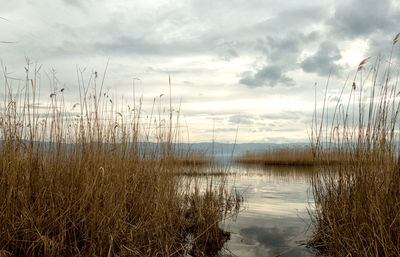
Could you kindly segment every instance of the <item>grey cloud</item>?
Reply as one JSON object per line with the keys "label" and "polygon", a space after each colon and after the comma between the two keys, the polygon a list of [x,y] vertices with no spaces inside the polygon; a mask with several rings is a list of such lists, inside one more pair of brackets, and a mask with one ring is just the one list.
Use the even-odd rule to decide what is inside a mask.
{"label": "grey cloud", "polygon": [[229,117],[228,121],[233,124],[252,124],[254,123],[254,117],[251,115],[246,114],[240,115],[240,114],[238,115],[233,115]]}
{"label": "grey cloud", "polygon": [[227,42],[223,41],[217,46],[216,50],[219,56],[222,60],[229,61],[234,58],[239,57],[239,55],[236,49],[236,42],[232,41]]}
{"label": "grey cloud", "polygon": [[77,0],[63,0],[63,2],[67,5],[73,6],[78,8],[82,10],[86,10],[86,8],[83,2],[85,1]]}
{"label": "grey cloud", "polygon": [[[93,43],[92,47],[95,49],[107,54],[120,55],[141,55],[164,56],[170,56],[195,55],[208,53],[212,53],[214,48],[214,43],[212,40],[208,41],[208,39],[190,40],[181,40],[177,39],[171,42],[162,42],[164,41],[143,37],[135,37],[121,34],[111,38],[107,41]],[[220,56],[222,56],[226,59],[230,59],[238,56],[236,50],[232,49],[226,49],[220,52]]]}
{"label": "grey cloud", "polygon": [[239,83],[252,87],[268,86],[273,87],[277,85],[288,86],[292,86],[296,85],[295,81],[286,75],[287,72],[298,68],[297,58],[298,59],[303,47],[307,44],[313,42],[319,38],[319,34],[316,30],[308,34],[296,33],[291,33],[284,36],[267,36],[264,38],[257,38],[255,48],[263,54],[268,63],[264,67],[253,72],[249,71],[244,73],[239,81]]}
{"label": "grey cloud", "polygon": [[57,23],[54,25],[55,29],[56,29],[60,31],[69,38],[78,38],[78,35],[76,31],[70,26],[67,24]]}
{"label": "grey cloud", "polygon": [[325,22],[327,16],[329,18],[328,8],[322,3],[318,6],[308,6],[292,8],[288,8],[276,14],[275,16],[268,18],[263,21],[253,25],[250,29],[253,32],[257,32],[260,34],[264,34],[267,32],[281,33],[283,29],[286,31],[290,31],[296,33],[299,29],[303,30],[303,29],[311,24],[313,25]]}
{"label": "grey cloud", "polygon": [[176,50],[172,53],[167,49],[173,48],[169,45],[163,45],[159,43],[151,42],[143,38],[126,36],[119,36],[107,42],[98,42],[93,45],[95,49],[98,49],[108,54],[110,53],[115,54],[115,53],[122,54],[146,54],[157,55],[162,54],[166,52],[172,54],[176,54]]}
{"label": "grey cloud", "polygon": [[301,52],[303,47],[308,44],[317,41],[320,37],[320,32],[316,31],[313,31],[307,34],[295,32],[284,35],[286,36],[277,35],[273,36],[269,35],[264,38],[266,39],[258,38],[256,44],[256,49],[257,49],[264,53],[267,59],[272,62],[291,67],[296,67],[296,62],[298,57]]}
{"label": "grey cloud", "polygon": [[378,2],[375,0],[354,0],[350,1],[344,1],[336,7],[334,15],[328,22],[334,32],[340,35],[352,38],[360,36],[369,36],[377,31],[384,31],[396,24],[394,20],[398,19],[399,11],[392,5],[393,1],[387,0],[382,0]]}
{"label": "grey cloud", "polygon": [[[392,31],[387,33],[380,33],[376,36],[369,39],[369,46],[366,55],[372,57],[370,61],[368,63],[370,64],[376,61],[376,58],[380,58],[383,60],[388,60],[391,53],[393,42],[393,40],[395,36],[400,30],[396,31]],[[397,59],[398,62],[400,59],[400,42],[396,42],[398,43],[393,47],[392,59]]]}
{"label": "grey cloud", "polygon": [[325,76],[330,74],[335,75],[339,75],[342,69],[342,67],[334,63],[342,58],[341,54],[338,48],[335,43],[327,41],[321,43],[318,51],[313,55],[307,58],[301,63],[301,67],[304,71],[309,73],[314,72],[321,76]]}
{"label": "grey cloud", "polygon": [[235,49],[233,48],[228,48],[230,49],[225,49],[219,53],[220,58],[226,61],[229,61],[234,58],[239,57],[239,55]]}
{"label": "grey cloud", "polygon": [[256,42],[256,48],[265,54],[269,60],[274,61],[282,61],[282,58],[287,59],[288,57],[293,60],[293,53],[296,57],[299,51],[300,41],[297,34],[296,36],[288,36],[283,38],[268,36],[264,39],[258,38]]}
{"label": "grey cloud", "polygon": [[285,75],[283,67],[279,66],[272,65],[268,65],[257,71],[254,73],[248,72],[243,74],[242,78],[239,81],[239,83],[246,85],[249,87],[255,87],[266,86],[273,87],[277,85],[290,86],[295,86],[295,81],[289,77]]}

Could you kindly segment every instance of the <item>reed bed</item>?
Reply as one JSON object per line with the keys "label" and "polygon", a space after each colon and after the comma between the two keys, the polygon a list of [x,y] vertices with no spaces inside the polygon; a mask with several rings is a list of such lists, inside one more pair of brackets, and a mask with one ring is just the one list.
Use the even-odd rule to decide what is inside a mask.
{"label": "reed bed", "polygon": [[268,149],[264,151],[260,152],[249,152],[244,155],[239,157],[235,159],[235,162],[243,164],[257,164],[269,166],[309,166],[320,165],[324,163],[331,165],[336,165],[340,163],[343,163],[344,159],[340,157],[340,153],[332,149],[329,151],[325,151],[323,157],[316,158],[315,154],[312,147],[279,147]]}
{"label": "reed bed", "polygon": [[312,154],[311,148],[305,148],[277,147],[278,148],[273,148],[260,152],[247,152],[246,154],[235,159],[235,162],[245,164],[253,164],[276,165],[286,165],[305,166],[314,165],[314,158]]}
{"label": "reed bed", "polygon": [[[186,150],[180,151],[180,153],[174,155],[176,156],[173,161],[177,165],[190,166],[188,167],[197,166],[206,166],[211,165],[213,161],[212,158],[208,157],[204,151],[203,151],[187,149]],[[194,169],[197,170],[201,170],[199,169]]]}
{"label": "reed bed", "polygon": [[399,112],[400,108],[398,82],[398,66],[395,66],[391,57],[399,37],[399,33],[393,40],[392,51],[389,58],[385,60],[378,59],[370,65],[371,60],[366,59],[361,62],[353,80],[343,88],[340,99],[330,117],[327,113],[329,109],[327,105],[325,96],[323,112],[319,120],[314,119],[313,134],[313,149],[317,158],[325,156],[325,151],[335,150],[340,153],[346,165],[333,166],[327,165],[321,165],[318,169],[325,172],[314,172],[312,183],[315,202],[315,212],[313,212],[314,234],[309,244],[318,249],[323,256],[400,256],[400,176],[399,153]]}
{"label": "reed bed", "polygon": [[104,78],[94,71],[86,81],[82,72],[78,72],[80,97],[76,103],[72,115],[64,99],[64,88],[60,88],[55,76],[50,76],[51,94],[43,97],[39,94],[40,68],[29,63],[25,66],[26,77],[15,84],[3,65],[4,102],[0,114],[0,256],[181,256],[188,254],[195,256],[216,256],[230,234],[219,229],[219,222],[228,216],[237,213],[240,203],[240,195],[227,190],[223,181],[209,183],[204,187],[189,177],[175,176],[182,166],[177,164],[176,159],[185,159],[177,147],[179,139],[178,113],[157,111],[157,104],[147,119],[142,115],[141,100],[128,107],[129,115],[114,104],[112,99],[104,89]]}

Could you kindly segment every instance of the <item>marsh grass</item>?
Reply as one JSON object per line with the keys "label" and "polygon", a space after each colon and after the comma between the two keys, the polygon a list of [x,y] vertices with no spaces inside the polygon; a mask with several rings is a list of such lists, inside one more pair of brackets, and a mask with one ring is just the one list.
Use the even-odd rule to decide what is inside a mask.
{"label": "marsh grass", "polygon": [[51,94],[43,97],[39,92],[40,68],[29,63],[25,66],[26,76],[16,85],[3,65],[3,84],[5,97],[0,116],[0,256],[181,256],[189,253],[195,256],[215,256],[230,235],[219,228],[219,222],[238,211],[241,197],[237,194],[229,192],[223,182],[211,184],[201,191],[196,181],[176,175],[182,168],[176,160],[189,160],[190,168],[195,170],[197,165],[192,165],[194,157],[189,153],[182,154],[177,147],[180,136],[179,127],[179,114],[172,111],[157,111],[157,103],[147,119],[142,115],[141,100],[127,108],[129,114],[118,107],[104,89],[104,78],[93,72],[88,80],[84,80],[83,71],[78,71],[80,97],[78,103],[74,104],[72,115],[64,99],[64,89],[60,87],[54,74],[49,76]]}
{"label": "marsh grass", "polygon": [[249,152],[244,155],[239,157],[235,159],[235,162],[243,164],[259,164],[269,166],[311,166],[325,164],[333,165],[337,165],[344,162],[344,159],[340,157],[340,153],[333,150],[329,151],[325,151],[323,157],[316,158],[313,151],[313,148],[308,146],[304,147],[279,147],[268,149],[264,151],[260,152]]}
{"label": "marsh grass", "polygon": [[247,152],[246,154],[235,159],[236,163],[249,164],[253,164],[276,165],[289,165],[308,166],[314,164],[314,159],[310,148],[299,148],[281,147],[279,148],[273,148],[265,150],[261,152]]}
{"label": "marsh grass", "polygon": [[[370,60],[366,59],[360,63],[352,83],[344,86],[339,100],[331,117],[327,115],[328,106],[324,103],[324,111],[319,121],[315,121],[313,129],[313,149],[317,159],[324,156],[325,151],[333,150],[341,153],[342,157],[347,164],[338,166],[322,165],[319,169],[325,172],[314,172],[312,181],[315,204],[315,211],[313,215],[315,232],[309,244],[318,249],[325,256],[400,256],[400,176],[399,153],[399,112],[400,108],[398,82],[398,67],[392,63],[392,54],[400,34],[393,39],[393,46],[389,59],[385,60],[379,59],[368,68]],[[345,99],[346,91],[350,91]]]}

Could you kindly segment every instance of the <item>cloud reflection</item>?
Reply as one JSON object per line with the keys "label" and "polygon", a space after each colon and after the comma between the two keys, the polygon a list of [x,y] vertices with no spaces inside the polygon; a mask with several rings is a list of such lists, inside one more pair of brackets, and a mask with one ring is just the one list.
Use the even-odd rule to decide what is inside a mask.
{"label": "cloud reflection", "polygon": [[[293,239],[299,232],[299,227],[287,227],[283,228],[275,227],[268,228],[253,226],[249,226],[251,227],[244,228],[240,230],[240,235],[244,238],[243,243],[252,245],[257,244],[264,248],[268,249],[269,256],[283,256],[292,257],[307,256],[311,256],[311,251],[307,249],[298,247],[295,245],[293,245]],[[261,252],[265,253],[266,252],[260,250],[257,252]]]}

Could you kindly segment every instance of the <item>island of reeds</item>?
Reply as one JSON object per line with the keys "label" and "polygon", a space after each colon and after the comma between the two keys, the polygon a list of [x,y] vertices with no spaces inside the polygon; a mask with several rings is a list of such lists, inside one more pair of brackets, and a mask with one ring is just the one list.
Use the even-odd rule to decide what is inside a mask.
{"label": "island of reeds", "polygon": [[313,149],[317,160],[324,160],[329,159],[329,153],[333,151],[339,153],[342,161],[338,165],[332,166],[323,161],[314,174],[312,182],[315,207],[313,214],[314,226],[314,235],[308,244],[318,249],[322,256],[400,256],[400,176],[399,151],[400,142],[399,131],[400,127],[399,118],[400,104],[398,82],[398,67],[393,56],[398,54],[397,43],[400,33],[393,40],[392,50],[388,58],[366,59],[360,63],[353,80],[346,84],[333,111],[328,111],[327,97],[325,96],[323,110],[318,120],[314,120],[313,133]]}
{"label": "island of reeds", "polygon": [[315,165],[316,161],[313,155],[311,147],[274,147],[263,151],[255,152],[250,151],[243,155],[236,158],[235,161],[236,163],[245,164],[258,164],[262,165],[283,166],[310,166]]}
{"label": "island of reeds", "polygon": [[257,152],[252,152],[250,151],[243,155],[238,157],[234,160],[236,163],[243,164],[250,164],[272,166],[286,166],[305,167],[321,165],[323,164],[332,166],[333,165],[343,164],[345,160],[341,157],[341,153],[333,149],[326,148],[324,152],[324,156],[317,157],[314,149],[311,144],[309,146],[297,147],[290,147],[286,146],[280,147],[276,147]]}
{"label": "island of reeds", "polygon": [[55,77],[50,76],[51,95],[40,95],[41,68],[28,62],[25,68],[26,78],[17,81],[9,76],[4,65],[1,85],[4,97],[0,112],[0,256],[184,256],[188,254],[195,256],[216,256],[224,243],[229,237],[229,233],[219,229],[219,222],[238,211],[241,196],[227,190],[223,182],[215,181],[200,185],[192,176],[182,176],[178,174],[195,174],[196,165],[205,161],[203,157],[179,150],[179,132],[175,122],[179,122],[179,115],[170,110],[165,113],[155,108],[147,118],[142,115],[141,100],[121,110],[104,89],[104,80],[95,71],[85,80],[81,72],[78,79],[79,97],[73,107],[68,107],[64,97],[65,89],[60,87]]}

